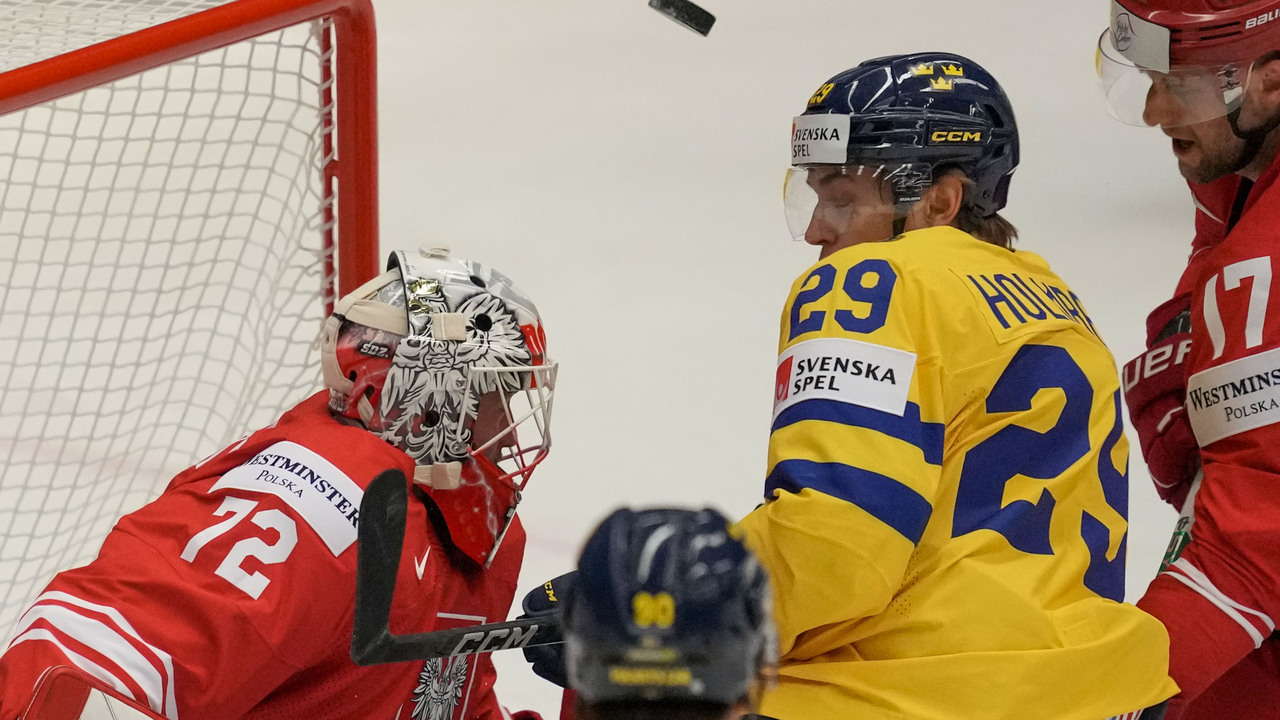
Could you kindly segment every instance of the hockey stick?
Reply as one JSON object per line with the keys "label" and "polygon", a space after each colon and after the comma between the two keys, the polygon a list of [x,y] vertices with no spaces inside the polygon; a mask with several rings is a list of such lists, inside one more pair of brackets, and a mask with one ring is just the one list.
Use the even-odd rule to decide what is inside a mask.
{"label": "hockey stick", "polygon": [[366,489],[361,503],[358,533],[356,590],[351,656],[356,665],[367,665],[432,659],[563,642],[558,625],[552,620],[530,618],[415,634],[393,635],[389,627],[390,614],[405,533],[409,483],[399,470],[388,470],[380,474]]}

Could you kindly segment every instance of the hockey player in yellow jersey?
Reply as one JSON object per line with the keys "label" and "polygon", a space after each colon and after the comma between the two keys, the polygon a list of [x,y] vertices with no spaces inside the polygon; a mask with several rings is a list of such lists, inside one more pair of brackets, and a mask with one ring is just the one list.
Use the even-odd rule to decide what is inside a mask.
{"label": "hockey player in yellow jersey", "polygon": [[1100,720],[1114,716],[1153,718],[1178,687],[1167,676],[1168,638],[1160,622],[1123,602],[1129,448],[1123,432],[1116,365],[1079,296],[1034,253],[1010,249],[1016,230],[999,215],[1019,153],[1013,111],[997,82],[973,61],[950,54],[928,53],[871,60],[822,84],[792,127],[792,163],[785,194],[791,232],[820,248],[820,260],[796,279],[783,312],[765,502],[741,522],[751,544],[774,580],[782,660],[779,686],[764,699],[761,715],[784,720],[984,720],[1013,719]]}

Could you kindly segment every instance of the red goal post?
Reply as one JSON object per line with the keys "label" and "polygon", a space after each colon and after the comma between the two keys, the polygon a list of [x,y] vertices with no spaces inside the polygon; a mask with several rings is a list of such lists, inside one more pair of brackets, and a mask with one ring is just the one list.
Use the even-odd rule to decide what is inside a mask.
{"label": "red goal post", "polygon": [[319,389],[319,365],[311,343],[338,293],[352,290],[378,270],[376,99],[376,52],[372,6],[366,0],[18,0],[0,6],[0,634],[5,640],[19,613],[56,571],[88,561],[117,517],[154,497],[174,474]]}

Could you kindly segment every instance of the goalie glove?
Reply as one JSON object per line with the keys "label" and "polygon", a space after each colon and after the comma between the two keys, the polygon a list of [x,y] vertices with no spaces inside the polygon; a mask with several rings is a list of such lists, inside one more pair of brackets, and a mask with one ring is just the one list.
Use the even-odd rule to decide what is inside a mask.
{"label": "goalie glove", "polygon": [[1147,318],[1147,351],[1124,366],[1123,373],[1124,394],[1132,423],[1138,433],[1141,449],[1152,479],[1161,498],[1180,510],[1200,465],[1199,448],[1191,428],[1184,404],[1186,391],[1185,362],[1191,346],[1190,323],[1190,293],[1176,297],[1156,308]]}
{"label": "goalie glove", "polygon": [[[572,585],[577,575],[577,571],[572,571],[547,582],[527,594],[522,601],[522,614],[519,618],[546,618],[558,621],[561,611],[561,600]],[[564,644],[559,644],[525,647],[523,651],[535,674],[563,688],[568,688],[567,672],[565,667]]]}

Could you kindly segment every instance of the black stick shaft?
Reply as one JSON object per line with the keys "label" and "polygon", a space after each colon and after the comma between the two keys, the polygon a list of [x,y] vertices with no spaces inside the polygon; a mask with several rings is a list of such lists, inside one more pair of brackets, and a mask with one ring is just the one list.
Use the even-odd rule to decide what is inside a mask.
{"label": "black stick shaft", "polygon": [[424,660],[563,642],[558,625],[549,618],[532,618],[406,635],[393,635],[389,628],[390,614],[405,532],[408,486],[405,476],[399,470],[388,470],[379,475],[366,489],[361,506],[358,533],[356,595],[351,657],[359,665]]}

